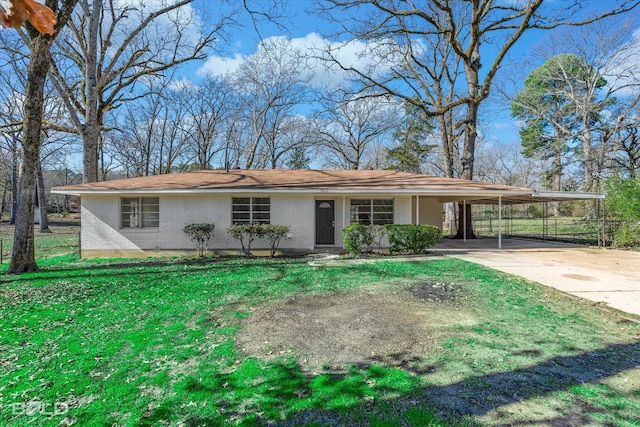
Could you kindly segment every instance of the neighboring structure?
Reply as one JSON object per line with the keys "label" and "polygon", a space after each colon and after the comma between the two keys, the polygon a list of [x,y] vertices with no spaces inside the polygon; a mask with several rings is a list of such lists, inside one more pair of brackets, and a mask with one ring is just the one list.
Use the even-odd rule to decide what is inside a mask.
{"label": "neighboring structure", "polygon": [[[193,253],[193,245],[182,231],[183,226],[193,223],[215,223],[215,232],[209,246],[212,251],[238,249],[238,242],[227,235],[226,230],[231,224],[258,222],[290,226],[290,233],[280,246],[284,252],[313,252],[319,248],[342,247],[341,232],[345,226],[355,222],[367,224],[428,224],[442,227],[442,204],[447,202],[518,203],[566,199],[568,195],[556,193],[541,194],[532,189],[384,170],[351,170],[333,171],[311,170],[207,170],[65,186],[52,189],[53,193],[81,196],[81,238],[82,256],[139,256],[147,254],[180,254]],[[599,198],[603,196],[571,193],[568,198]]]}

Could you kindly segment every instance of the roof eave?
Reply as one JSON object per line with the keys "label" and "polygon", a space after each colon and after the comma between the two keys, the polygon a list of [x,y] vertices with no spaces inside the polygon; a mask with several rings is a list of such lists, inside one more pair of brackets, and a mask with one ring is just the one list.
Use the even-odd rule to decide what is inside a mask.
{"label": "roof eave", "polygon": [[605,199],[605,194],[601,193],[577,192],[569,192],[547,191],[535,191],[532,196],[535,198],[556,199],[569,199],[574,200],[579,199],[583,200],[596,199]]}
{"label": "roof eave", "polygon": [[305,189],[288,189],[274,188],[270,189],[258,188],[212,189],[153,189],[105,190],[67,190],[54,188],[50,192],[55,194],[79,196],[86,195],[107,195],[130,194],[226,194],[249,193],[271,193],[294,194],[336,194],[340,195],[359,194],[400,194],[423,195],[438,197],[452,196],[461,199],[465,197],[473,198],[526,195],[531,197],[532,191],[510,190],[475,190],[471,189],[449,190],[437,189],[433,190],[425,189],[373,189],[369,188],[357,189],[331,189],[327,188]]}

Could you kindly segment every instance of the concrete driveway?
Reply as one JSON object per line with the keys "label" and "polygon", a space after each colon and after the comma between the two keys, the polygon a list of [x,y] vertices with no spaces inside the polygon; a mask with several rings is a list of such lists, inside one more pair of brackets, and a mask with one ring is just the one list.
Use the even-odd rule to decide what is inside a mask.
{"label": "concrete driveway", "polygon": [[604,303],[608,306],[640,317],[640,252],[593,248],[564,244],[533,241],[522,239],[502,239],[502,249],[497,249],[497,240],[493,239],[462,240],[445,239],[431,250],[483,265],[504,272],[520,276],[527,279],[591,301]]}

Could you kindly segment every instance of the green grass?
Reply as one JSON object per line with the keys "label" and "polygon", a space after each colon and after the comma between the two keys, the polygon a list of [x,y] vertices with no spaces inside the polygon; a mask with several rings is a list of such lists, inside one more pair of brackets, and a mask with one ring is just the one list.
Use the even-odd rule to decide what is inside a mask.
{"label": "green grass", "polygon": [[[564,241],[578,242],[594,244],[598,244],[598,222],[594,220],[585,220],[580,218],[568,217],[548,217],[545,222],[542,218],[503,218],[502,225],[502,232],[504,236],[515,236],[541,238]],[[474,221],[474,230],[477,235],[488,237],[497,237],[498,229],[498,218],[485,219],[477,218]]]}
{"label": "green grass", "polygon": [[[51,257],[56,257],[63,254],[77,253],[78,249],[79,237],[78,238],[79,227],[70,227],[66,225],[50,225],[51,233],[43,233],[39,232],[37,226],[34,233],[35,241],[35,249],[38,258],[43,259]],[[2,263],[9,263],[13,246],[13,226],[6,224],[1,224],[0,229]]]}
{"label": "green grass", "polygon": [[[522,422],[535,423],[557,417],[620,426],[636,426],[640,409],[640,345],[638,324],[525,281],[459,260],[436,258],[422,262],[381,262],[313,269],[301,260],[226,260],[211,262],[180,260],[75,260],[73,254],[41,261],[42,271],[18,276],[4,276],[0,288],[0,425],[59,425],[62,421],[84,426],[137,425],[253,425],[270,422],[286,425],[474,425]],[[331,369],[311,375],[298,364],[294,353],[268,361],[240,353],[235,340],[242,323],[259,305],[295,295],[324,295],[336,291],[354,291],[362,287],[404,286],[433,280],[459,284],[470,297],[452,309],[465,314],[466,322],[445,313],[453,308],[442,308],[447,337],[415,363],[419,370],[368,363],[337,372]],[[52,413],[55,401],[64,405],[60,414],[27,414],[23,405],[34,400],[44,403]]]}

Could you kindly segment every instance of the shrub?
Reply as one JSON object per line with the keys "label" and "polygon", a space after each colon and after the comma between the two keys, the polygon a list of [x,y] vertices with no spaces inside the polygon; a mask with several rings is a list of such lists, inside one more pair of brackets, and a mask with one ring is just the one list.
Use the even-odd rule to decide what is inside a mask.
{"label": "shrub", "polygon": [[356,223],[348,226],[342,232],[343,245],[346,251],[351,255],[358,256],[364,252],[369,253],[373,252],[374,244],[380,250],[382,238],[387,234],[386,228],[381,225],[365,225]]}
{"label": "shrub", "polygon": [[289,226],[281,225],[263,224],[264,231],[263,236],[269,239],[270,249],[270,256],[273,257],[278,249],[281,239],[290,231]]}
{"label": "shrub", "polygon": [[614,218],[619,221],[619,226],[614,228],[614,240],[615,246],[626,247],[631,247],[640,245],[640,239],[638,236],[638,230],[640,227],[640,179],[626,179],[615,177],[608,179],[605,186],[607,190],[606,209],[607,215]]}
{"label": "shrub", "polygon": [[390,253],[406,253],[417,254],[425,252],[426,249],[439,241],[440,237],[440,231],[438,227],[427,225],[399,224],[391,224],[386,226],[390,247],[389,246]]}
{"label": "shrub", "polygon": [[628,222],[625,222],[619,225],[621,226],[616,230],[614,238],[614,246],[619,247],[633,248],[634,247],[640,246],[640,224]]}
{"label": "shrub", "polygon": [[228,228],[227,233],[232,237],[239,240],[243,251],[247,257],[251,257],[251,247],[252,243],[255,239],[263,237],[264,230],[261,226],[261,224],[256,223],[252,224],[235,224]]}
{"label": "shrub", "polygon": [[349,225],[342,230],[342,239],[344,248],[350,255],[357,256],[363,253],[363,247],[366,243],[365,242],[373,241],[367,227],[362,224],[355,223]]}
{"label": "shrub", "polygon": [[196,244],[196,248],[198,252],[198,257],[203,257],[207,255],[207,246],[211,237],[212,237],[214,230],[214,224],[204,223],[198,224],[191,224],[187,225],[183,228],[183,232]]}
{"label": "shrub", "polygon": [[289,231],[289,226],[255,223],[253,224],[237,224],[228,228],[227,233],[232,237],[239,240],[243,251],[247,257],[251,257],[251,246],[254,240],[266,238],[269,239],[270,249],[270,256],[274,256],[281,240]]}
{"label": "shrub", "polygon": [[371,244],[368,248],[368,252],[372,252],[373,247],[374,243],[380,251],[382,244],[382,239],[387,235],[387,231],[386,226],[373,224],[368,226],[369,232],[371,236]]}

